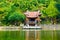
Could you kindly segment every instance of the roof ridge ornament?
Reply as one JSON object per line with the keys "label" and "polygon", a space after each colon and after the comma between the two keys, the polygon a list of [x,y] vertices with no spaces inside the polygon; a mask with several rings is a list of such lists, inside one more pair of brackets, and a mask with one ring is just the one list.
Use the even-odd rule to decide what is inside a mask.
{"label": "roof ridge ornament", "polygon": [[30,10],[27,10],[27,14],[29,11]]}
{"label": "roof ridge ornament", "polygon": [[38,10],[38,13],[40,13],[40,10]]}

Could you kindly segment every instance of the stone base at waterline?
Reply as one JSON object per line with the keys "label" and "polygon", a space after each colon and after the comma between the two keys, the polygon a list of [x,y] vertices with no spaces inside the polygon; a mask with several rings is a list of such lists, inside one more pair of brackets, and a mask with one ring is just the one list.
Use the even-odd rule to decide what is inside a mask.
{"label": "stone base at waterline", "polygon": [[40,31],[42,28],[39,26],[23,26],[22,30],[23,28],[23,31]]}

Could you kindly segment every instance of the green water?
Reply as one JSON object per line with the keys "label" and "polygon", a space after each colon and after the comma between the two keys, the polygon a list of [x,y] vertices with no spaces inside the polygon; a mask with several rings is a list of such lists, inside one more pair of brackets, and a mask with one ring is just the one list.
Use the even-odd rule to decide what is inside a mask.
{"label": "green water", "polygon": [[[26,40],[26,32],[24,31],[0,31],[0,40]],[[39,31],[40,33],[40,40],[60,40],[60,30],[55,31],[57,30],[54,31],[50,31],[46,30],[48,31]],[[33,33],[29,34],[32,35],[32,34]],[[29,38],[30,40],[30,37]]]}
{"label": "green water", "polygon": [[25,40],[25,32],[21,31],[0,31],[0,40]]}

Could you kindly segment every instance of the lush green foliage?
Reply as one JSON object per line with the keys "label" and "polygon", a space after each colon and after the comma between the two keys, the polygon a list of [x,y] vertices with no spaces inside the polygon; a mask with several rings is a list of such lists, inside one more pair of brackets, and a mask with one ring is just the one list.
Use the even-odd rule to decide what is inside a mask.
{"label": "lush green foliage", "polygon": [[[1,22],[6,24],[11,24],[12,21],[14,21],[15,24],[18,21],[19,22],[20,19],[20,24],[21,22],[24,22],[25,18],[24,12],[26,12],[26,10],[29,10],[29,11],[37,11],[37,10],[40,10],[42,12],[42,15],[41,18],[43,23],[43,19],[47,21],[48,20],[48,21],[52,19],[52,21],[54,21],[53,23],[56,23],[58,21],[59,22],[60,19],[60,1],[59,0],[0,0],[0,24]],[[49,18],[47,19],[47,18]],[[54,20],[55,20],[55,21]]]}
{"label": "lush green foliage", "polygon": [[4,20],[1,21],[5,23],[5,24],[9,24],[20,25],[20,23],[23,23],[25,19],[25,15],[21,13],[17,12],[15,12],[11,13],[9,15],[9,13],[5,16]]}

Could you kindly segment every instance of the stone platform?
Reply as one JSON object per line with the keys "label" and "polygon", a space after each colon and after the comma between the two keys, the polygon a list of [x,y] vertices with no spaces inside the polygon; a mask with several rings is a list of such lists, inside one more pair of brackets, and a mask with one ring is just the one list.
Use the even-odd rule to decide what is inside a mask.
{"label": "stone platform", "polygon": [[41,29],[41,27],[39,26],[23,26],[23,29]]}
{"label": "stone platform", "polygon": [[39,26],[24,26],[22,27],[23,31],[40,31],[40,29],[43,29]]}

